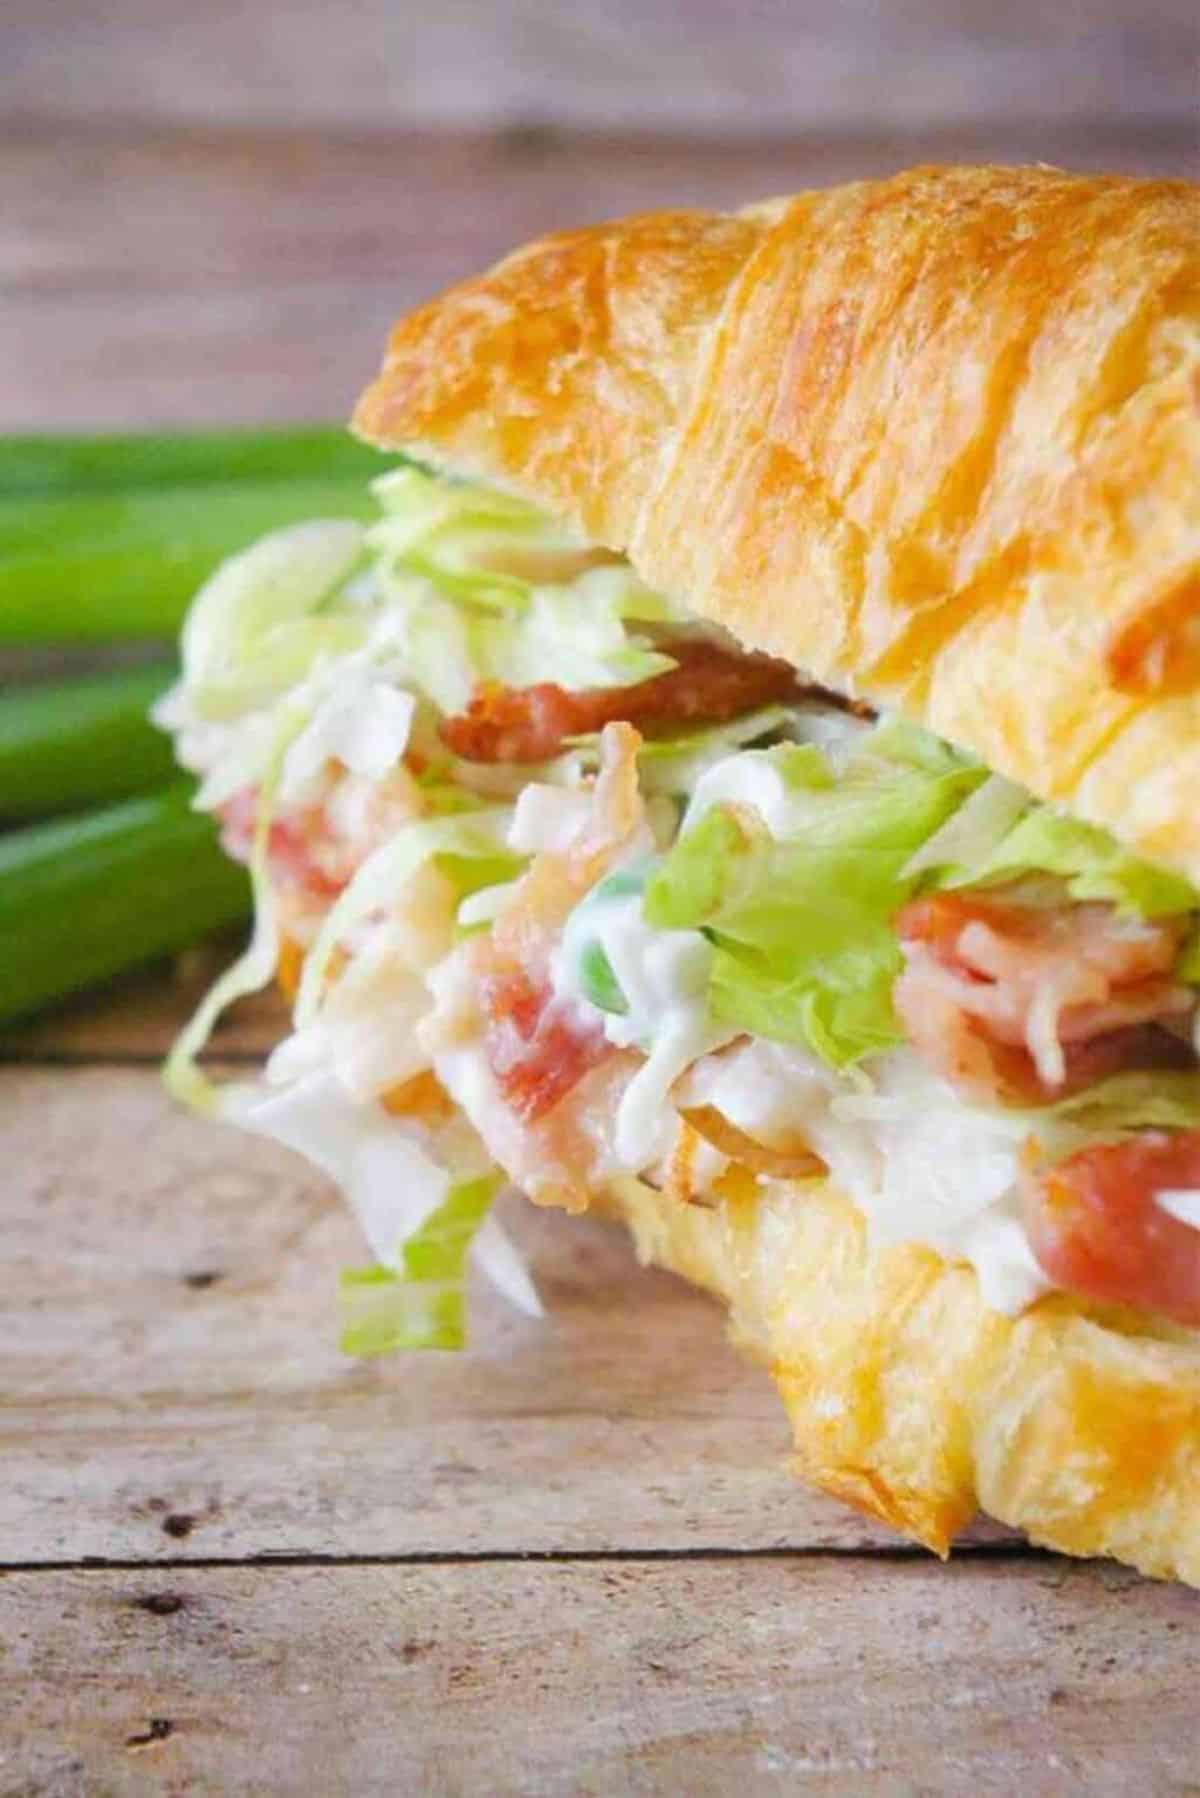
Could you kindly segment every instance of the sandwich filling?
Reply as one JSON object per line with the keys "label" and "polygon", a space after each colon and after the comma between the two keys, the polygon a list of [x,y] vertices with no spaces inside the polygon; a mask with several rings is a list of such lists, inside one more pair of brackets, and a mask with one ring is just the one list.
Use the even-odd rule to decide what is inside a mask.
{"label": "sandwich filling", "polygon": [[[881,1241],[916,1241],[976,1269],[985,1303],[1013,1314],[1054,1289],[1200,1326],[1200,1083],[1196,1054],[1200,896],[1181,876],[1127,854],[1109,834],[1061,814],[922,729],[814,687],[788,665],[751,652],[641,582],[625,560],[577,540],[521,501],[405,466],[377,481],[378,523],[320,521],[271,536],[221,568],[196,599],[183,636],[183,678],[158,710],[232,854],[251,864],[258,910],[251,946],[208,997],[172,1055],[168,1078],[183,1095],[300,1150],[343,1186],[359,1216],[376,1265],[345,1278],[350,1349],[460,1343],[465,1268],[474,1259],[519,1306],[539,1309],[529,1274],[490,1210],[503,1183],[576,1210],[621,1181],[642,1180],[681,1205],[743,1205],[780,1180],[802,1206],[807,1182],[831,1177]],[[275,977],[294,1000],[293,1028],[256,1081],[213,1090],[193,1059],[224,1004]]]}

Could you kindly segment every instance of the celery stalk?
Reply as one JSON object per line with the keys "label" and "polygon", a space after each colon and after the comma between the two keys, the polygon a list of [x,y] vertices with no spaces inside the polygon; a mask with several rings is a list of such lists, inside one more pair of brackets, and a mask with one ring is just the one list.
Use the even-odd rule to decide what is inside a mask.
{"label": "celery stalk", "polygon": [[187,946],[206,932],[249,915],[250,890],[246,872],[222,855],[212,820],[190,809],[191,784],[183,780],[163,790],[96,812],[13,832],[0,838],[0,1019],[11,1018],[131,966]]}
{"label": "celery stalk", "polygon": [[29,821],[120,799],[168,783],[175,772],[170,740],[149,721],[148,710],[173,678],[172,667],[160,665],[53,684],[42,684],[0,696],[0,822]]}

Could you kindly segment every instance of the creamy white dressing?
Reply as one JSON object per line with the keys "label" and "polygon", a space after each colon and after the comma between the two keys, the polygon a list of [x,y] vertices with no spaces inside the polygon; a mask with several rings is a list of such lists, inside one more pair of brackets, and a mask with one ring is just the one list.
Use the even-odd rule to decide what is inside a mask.
{"label": "creamy white dressing", "polygon": [[[874,1238],[882,1243],[921,1242],[951,1260],[964,1259],[976,1268],[986,1304],[1010,1314],[1017,1312],[1052,1287],[1032,1256],[1015,1204],[1022,1143],[1029,1130],[1025,1120],[968,1106],[910,1050],[897,1050],[873,1063],[871,1088],[862,1091],[800,1048],[752,1040],[698,1064],[679,1087],[679,1106],[713,1105],[748,1135],[772,1147],[802,1137],[828,1165],[833,1182],[862,1210]],[[726,1163],[703,1157],[696,1168],[701,1182],[711,1182]]]}
{"label": "creamy white dressing", "polygon": [[[607,1039],[616,1047],[641,1049],[647,1056],[623,1095],[617,1112],[615,1146],[621,1166],[637,1173],[661,1157],[672,1129],[667,1100],[671,1087],[692,1062],[729,1038],[729,1032],[714,1028],[707,1016],[707,993],[714,950],[700,931],[656,929],[644,920],[640,893],[608,896],[593,894],[572,913],[552,964],[553,989],[557,998],[584,1009],[591,1020],[602,1022]],[[624,1014],[604,1011],[590,1003],[581,976],[582,957],[591,944],[602,949],[628,1007]]]}
{"label": "creamy white dressing", "polygon": [[[754,1040],[717,1054],[731,1039],[708,1020],[706,996],[713,949],[699,930],[662,931],[645,923],[638,893],[590,900],[572,913],[551,968],[556,999],[601,1023],[610,1043],[644,1053],[608,1128],[593,1131],[594,1180],[662,1165],[679,1129],[677,1106],[711,1104],[759,1142],[787,1144],[800,1134],[821,1156],[881,1242],[918,1241],[976,1268],[986,1304],[1013,1314],[1051,1287],[1033,1257],[1014,1202],[1025,1122],[970,1107],[905,1050],[872,1065],[869,1093],[798,1048]],[[514,1115],[503,1097],[478,1035],[474,977],[448,943],[445,881],[425,863],[393,895],[386,935],[369,915],[345,935],[355,957],[306,1024],[278,1046],[268,1066],[269,1089],[238,1120],[305,1153],[345,1188],[376,1254],[419,1225],[445,1194],[449,1177],[420,1144],[418,1128],[387,1116],[376,1095],[431,1066],[493,1157],[515,1181],[534,1190],[548,1179],[544,1149]],[[365,840],[378,787],[406,747],[414,711],[411,697],[371,673],[364,661],[352,695],[323,697],[283,770],[290,799],[311,797],[330,758],[350,768],[324,794],[331,827],[346,841]],[[688,825],[722,801],[752,806],[778,839],[803,829],[809,802],[789,787],[769,752],[749,750],[726,756],[701,772],[687,812]],[[572,784],[526,783],[503,832],[518,853],[565,853],[581,839],[590,819],[591,797],[566,759],[559,775]],[[185,731],[194,763],[227,768],[233,756],[258,758],[256,715]],[[497,1226],[478,1237],[491,1276],[527,1311],[538,1304],[523,1267]],[[620,1015],[595,1008],[582,987],[579,956],[590,943],[601,946],[629,1008]],[[511,882],[463,900],[457,920],[467,926],[490,923],[513,897]],[[1057,1047],[1051,1015],[1031,1020],[1031,1048],[1049,1076]],[[728,1160],[707,1144],[693,1160],[693,1178],[708,1191]],[[830,739],[836,750],[864,727],[836,713]],[[653,846],[645,829],[618,860],[628,865]],[[445,1025],[456,1009],[472,1021],[458,1036]],[[1176,1216],[1174,1194],[1159,1199]]]}
{"label": "creamy white dressing", "polygon": [[[745,805],[757,811],[771,835],[779,840],[802,833],[812,819],[812,798],[790,786],[781,770],[778,756],[770,749],[740,749],[707,763],[698,773],[685,814],[682,829],[690,829],[716,804],[729,803]],[[794,713],[793,730],[795,741],[820,749],[835,772],[840,771],[862,739],[874,727],[867,722],[835,708],[815,707]]]}
{"label": "creamy white dressing", "polygon": [[[619,1103],[611,1147],[622,1169],[635,1174],[665,1163],[679,1128],[677,1107],[711,1105],[758,1142],[783,1147],[800,1135],[828,1165],[835,1183],[862,1209],[874,1237],[881,1242],[917,1241],[976,1267],[985,1303],[1014,1314],[1050,1288],[1029,1247],[1016,1204],[1021,1144],[1029,1132],[1026,1119],[968,1105],[910,1049],[874,1060],[869,1074],[840,1074],[801,1048],[755,1039],[725,1049],[734,1033],[715,1029],[706,1011],[713,948],[701,931],[655,929],[643,917],[641,895],[599,889],[573,910],[552,963],[554,994],[603,1026],[608,1041],[647,1055]],[[699,781],[688,818],[724,800],[753,805],[774,835],[794,834],[801,808],[768,753],[745,750],[714,765]],[[586,952],[601,949],[628,1008],[622,1014],[603,1010],[590,1001],[582,968]],[[707,1192],[729,1161],[706,1144],[694,1160],[693,1177]]]}
{"label": "creamy white dressing", "polygon": [[683,829],[689,829],[717,804],[730,803],[751,807],[759,814],[770,834],[778,840],[798,834],[811,817],[811,800],[802,798],[788,785],[771,750],[744,750],[716,763],[700,776],[686,812]]}

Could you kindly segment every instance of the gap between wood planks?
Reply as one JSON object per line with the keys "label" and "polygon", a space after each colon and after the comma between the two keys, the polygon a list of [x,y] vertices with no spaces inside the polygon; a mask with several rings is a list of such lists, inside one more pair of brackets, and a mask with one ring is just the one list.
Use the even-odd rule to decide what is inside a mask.
{"label": "gap between wood planks", "polygon": [[[917,1544],[901,1543],[832,1544],[736,1547],[728,1546],[639,1549],[503,1550],[369,1554],[284,1551],[248,1555],[140,1557],[83,1556],[78,1558],[0,1561],[0,1579],[9,1574],[77,1573],[112,1571],[197,1572],[227,1569],[417,1567],[424,1568],[525,1565],[650,1565],[681,1563],[840,1561],[867,1559],[874,1563],[932,1563],[936,1558]],[[1023,1540],[964,1542],[953,1550],[952,1561],[1023,1561],[1069,1565],[1079,1564]]]}

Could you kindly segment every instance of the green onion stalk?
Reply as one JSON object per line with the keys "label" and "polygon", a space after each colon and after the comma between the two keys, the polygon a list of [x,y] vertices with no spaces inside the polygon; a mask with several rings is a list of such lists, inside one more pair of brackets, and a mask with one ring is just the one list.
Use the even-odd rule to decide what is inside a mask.
{"label": "green onion stalk", "polygon": [[196,590],[219,563],[268,531],[317,517],[333,516],[367,520],[375,515],[368,482],[392,464],[339,429],[310,427],[287,431],[227,432],[199,435],[0,439],[0,645],[174,635]]}
{"label": "green onion stalk", "polygon": [[0,835],[0,1021],[22,1015],[75,990],[103,980],[124,969],[185,948],[210,931],[248,917],[251,904],[248,876],[221,852],[213,820],[191,809],[192,783],[181,780],[162,790],[98,810]]}

